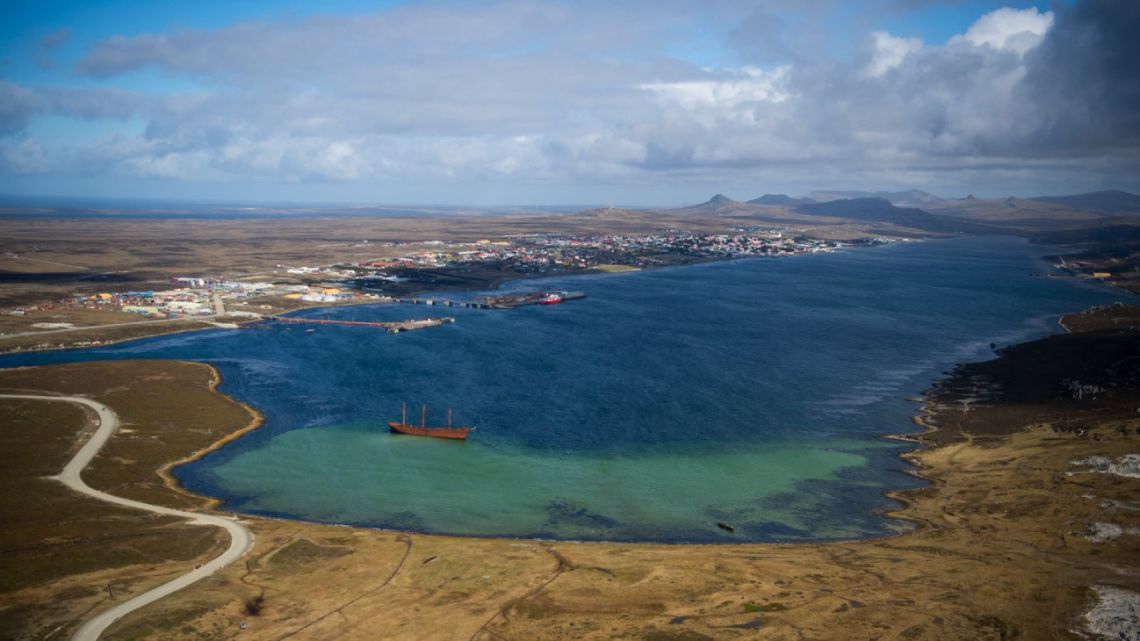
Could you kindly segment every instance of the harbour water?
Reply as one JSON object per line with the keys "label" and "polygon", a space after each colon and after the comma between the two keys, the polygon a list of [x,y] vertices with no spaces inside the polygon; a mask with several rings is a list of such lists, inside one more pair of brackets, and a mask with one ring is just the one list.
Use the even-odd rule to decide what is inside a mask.
{"label": "harbour water", "polygon": [[[790,541],[882,536],[902,526],[880,515],[892,505],[881,493],[918,484],[897,456],[902,446],[878,437],[911,430],[916,396],[956,362],[989,358],[991,341],[1001,346],[1058,331],[1055,318],[1062,313],[1126,298],[1126,294],[1089,283],[1050,277],[1047,249],[1009,238],[967,238],[772,259],[753,259],[628,274],[575,277],[509,285],[506,291],[542,288],[583,290],[588,298],[559,305],[500,310],[449,308],[457,323],[405,335],[355,327],[321,326],[314,332],[286,325],[174,335],[95,350],[0,357],[1,367],[87,360],[172,358],[210,362],[224,376],[221,390],[260,410],[266,426],[205,459],[175,471],[187,488],[224,499],[226,510],[355,525],[468,535],[663,542]],[[389,435],[385,421],[398,419],[403,401],[429,407],[429,422],[443,422],[450,406],[457,424],[478,427],[467,443]],[[394,305],[312,310],[307,316],[365,321],[411,318],[431,308]],[[718,521],[734,525],[735,534],[716,527]]]}

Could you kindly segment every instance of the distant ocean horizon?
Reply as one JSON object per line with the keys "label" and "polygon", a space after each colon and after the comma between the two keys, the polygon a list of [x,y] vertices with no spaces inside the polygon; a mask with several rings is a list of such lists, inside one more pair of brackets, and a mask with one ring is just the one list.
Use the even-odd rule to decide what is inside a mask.
{"label": "distant ocean horizon", "polygon": [[[224,376],[221,390],[265,414],[265,427],[201,460],[176,469],[176,476],[189,490],[221,498],[227,511],[363,526],[460,535],[649,542],[815,541],[885,536],[907,526],[882,515],[894,505],[883,492],[920,486],[898,454],[908,447],[880,437],[912,431],[917,397],[955,363],[992,358],[991,343],[1003,346],[1056,332],[1058,315],[1132,296],[1088,282],[1049,277],[1053,269],[1043,258],[1055,250],[1007,237],[974,237],[778,258],[749,259],[616,275],[592,275],[508,283],[505,290],[574,289],[588,297],[556,306],[497,310],[445,308],[456,324],[396,336],[361,328],[321,326],[315,332],[284,325],[172,335],[94,350],[0,356],[0,367],[109,359],[179,359],[209,362]],[[403,401],[414,417],[426,403],[430,422],[443,422],[452,407],[456,423],[478,427],[466,444],[391,435],[385,421],[398,419]],[[440,308],[384,305],[312,310],[301,315],[356,320],[392,320],[444,313]]]}

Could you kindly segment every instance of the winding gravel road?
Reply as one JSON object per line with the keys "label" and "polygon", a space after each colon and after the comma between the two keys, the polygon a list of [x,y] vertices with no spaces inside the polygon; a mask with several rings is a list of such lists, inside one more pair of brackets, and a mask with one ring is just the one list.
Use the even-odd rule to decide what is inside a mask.
{"label": "winding gravel road", "polygon": [[236,520],[210,515],[183,511],[119,497],[91,488],[81,478],[81,473],[120,425],[117,415],[106,405],[84,397],[0,394],[0,398],[23,399],[74,403],[93,409],[98,415],[99,427],[95,434],[66,465],[59,475],[52,477],[74,490],[108,503],[164,515],[188,519],[191,524],[221,527],[230,534],[230,546],[218,557],[179,577],[103,612],[84,623],[71,638],[75,641],[95,641],[114,622],[128,614],[210,575],[243,556],[252,546],[252,534]]}

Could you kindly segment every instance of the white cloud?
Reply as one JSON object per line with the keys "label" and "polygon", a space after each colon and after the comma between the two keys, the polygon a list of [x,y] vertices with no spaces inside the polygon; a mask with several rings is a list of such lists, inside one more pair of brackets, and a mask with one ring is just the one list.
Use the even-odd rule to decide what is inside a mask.
{"label": "white cloud", "polygon": [[736,70],[709,71],[710,75],[727,76],[724,78],[645,83],[638,86],[643,89],[658,94],[667,101],[691,110],[713,107],[731,108],[747,103],[778,103],[787,100],[789,96],[785,86],[790,67],[782,66],[768,72],[751,66]]}
{"label": "white cloud", "polygon": [[[1137,145],[1117,145],[1100,164],[1074,161],[1090,148],[1088,127],[1069,126],[1070,136],[1057,136],[1058,105],[1090,114],[1122,99],[1105,100],[1107,81],[1089,90],[1035,98],[1032,87],[1051,86],[1075,39],[1058,37],[1053,14],[1003,9],[982,16],[966,33],[941,46],[880,31],[868,34],[866,55],[836,57],[822,46],[777,65],[726,64],[709,69],[662,54],[661,44],[681,22],[649,7],[634,17],[628,7],[516,1],[503,4],[413,5],[362,19],[333,17],[106,40],[92,49],[79,67],[94,78],[69,88],[27,87],[0,80],[0,173],[140,175],[174,180],[266,183],[483,182],[503,184],[684,184],[685,180],[715,182],[731,175],[741,182],[799,175],[817,184],[844,180],[930,180],[930,176],[1016,175],[1015,167],[1031,166],[1030,173],[1121,170],[1136,166]],[[28,120],[51,114],[101,121],[133,119],[146,123],[144,133],[92,143],[24,140]],[[149,68],[161,75],[187,77],[194,91],[150,93],[113,89],[116,75]],[[731,27],[737,41],[762,41],[773,25],[748,23]],[[459,34],[449,47],[438,44],[441,29]],[[640,36],[620,37],[636,17]],[[1101,138],[1110,139],[1129,127],[1112,125]],[[1040,155],[1043,139],[1055,146],[1055,155]],[[1091,64],[1070,64],[1084,79]],[[1058,10],[1058,30],[1073,22]],[[525,17],[526,30],[510,28]],[[1038,40],[1048,44],[1024,55]]]}
{"label": "white cloud", "polygon": [[923,43],[921,39],[896,37],[886,32],[873,32],[872,37],[872,50],[871,59],[865,70],[866,74],[873,77],[878,77],[902,64],[907,57],[923,49]]}
{"label": "white cloud", "polygon": [[965,34],[952,38],[951,43],[968,42],[976,46],[988,45],[998,50],[1010,51],[1022,55],[1039,44],[1044,36],[1053,25],[1054,15],[1050,12],[1039,13],[1037,8],[1019,10],[1006,7],[985,14],[970,27]]}

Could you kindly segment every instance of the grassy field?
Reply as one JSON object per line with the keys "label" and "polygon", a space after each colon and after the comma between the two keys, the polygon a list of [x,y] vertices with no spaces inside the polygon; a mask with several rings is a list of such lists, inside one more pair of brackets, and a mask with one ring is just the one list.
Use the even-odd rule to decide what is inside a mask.
{"label": "grassy field", "polygon": [[[146,514],[90,500],[45,477],[58,473],[92,429],[92,417],[71,404],[0,398],[6,428],[0,434],[5,455],[0,475],[5,490],[0,497],[0,638],[24,639],[66,634],[82,614],[153,587],[217,554],[225,545],[224,535],[209,528],[188,526],[175,519]],[[122,418],[123,428],[82,476],[92,487],[132,498],[182,508],[204,507],[209,501],[178,490],[162,475],[167,463],[193,455],[252,422],[254,417],[243,407],[212,391],[214,370],[199,364],[164,362],[136,362],[81,365],[0,371],[0,391],[87,395],[112,405]]]}

